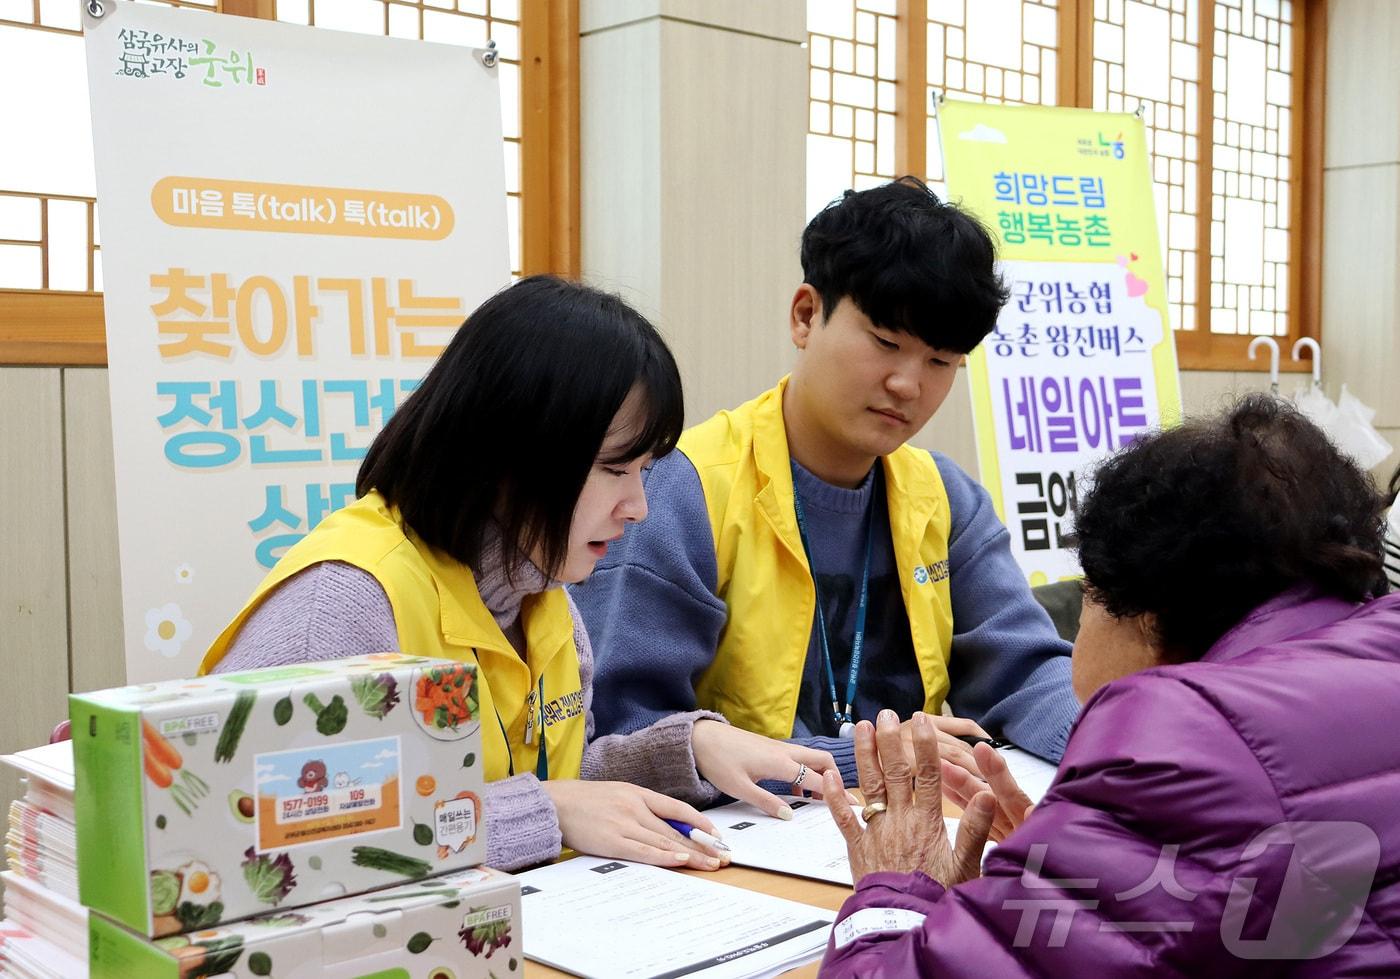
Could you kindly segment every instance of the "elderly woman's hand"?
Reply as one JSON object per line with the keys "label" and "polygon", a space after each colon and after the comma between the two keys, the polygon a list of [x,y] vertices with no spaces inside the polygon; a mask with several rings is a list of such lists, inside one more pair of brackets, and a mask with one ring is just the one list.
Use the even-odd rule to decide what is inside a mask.
{"label": "elderly woman's hand", "polygon": [[1003,756],[987,744],[978,744],[974,751],[982,779],[961,767],[951,764],[945,759],[942,763],[942,790],[945,797],[965,809],[977,794],[984,793],[990,788],[997,800],[990,837],[999,844],[1028,818],[1035,805],[1014,780]]}
{"label": "elderly woman's hand", "polygon": [[[981,776],[973,749],[960,738],[969,735],[984,738],[990,737],[984,729],[969,718],[935,715],[925,715],[935,728],[938,737],[940,757],[945,765],[951,764],[959,767],[977,777]],[[912,736],[913,732],[913,718],[901,724],[901,733],[907,759],[912,767],[914,763]]]}
{"label": "elderly woman's hand", "polygon": [[838,772],[828,771],[824,777],[825,794],[834,818],[847,843],[853,878],[857,882],[866,874],[879,871],[905,872],[921,871],[948,887],[980,875],[980,861],[992,822],[995,803],[991,792],[976,793],[966,805],[955,847],[949,841],[942,813],[942,794],[937,730],[929,717],[918,712],[911,723],[915,763],[912,770],[905,754],[897,716],[890,710],[880,712],[877,727],[864,720],[855,729],[855,754],[860,786],[866,800],[864,829],[846,799]]}

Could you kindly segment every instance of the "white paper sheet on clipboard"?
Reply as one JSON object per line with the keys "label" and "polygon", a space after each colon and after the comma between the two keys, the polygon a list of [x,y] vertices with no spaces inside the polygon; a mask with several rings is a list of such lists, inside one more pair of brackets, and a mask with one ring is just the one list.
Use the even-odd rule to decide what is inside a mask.
{"label": "white paper sheet on clipboard", "polygon": [[658,867],[592,857],[578,857],[521,874],[524,950],[526,957],[588,979],[745,979],[773,975],[819,957],[825,950],[834,912]]}

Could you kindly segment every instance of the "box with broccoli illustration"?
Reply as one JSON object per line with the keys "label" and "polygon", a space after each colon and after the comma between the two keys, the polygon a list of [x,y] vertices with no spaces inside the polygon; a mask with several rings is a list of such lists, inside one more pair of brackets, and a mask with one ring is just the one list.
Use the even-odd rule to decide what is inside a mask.
{"label": "box with broccoli illustration", "polygon": [[75,771],[80,896],[84,904],[150,937],[210,928],[225,921],[335,898],[481,863],[485,853],[479,701],[474,664],[394,654],[374,654],[337,661],[248,671],[73,695],[70,699]]}
{"label": "box with broccoli illustration", "polygon": [[90,979],[187,979],[273,977],[277,979],[481,979],[522,975],[523,967],[520,932],[520,885],[514,877],[483,868],[460,871],[358,897],[349,897],[291,911],[278,911],[212,929],[155,939],[145,938],[97,915],[90,916]]}

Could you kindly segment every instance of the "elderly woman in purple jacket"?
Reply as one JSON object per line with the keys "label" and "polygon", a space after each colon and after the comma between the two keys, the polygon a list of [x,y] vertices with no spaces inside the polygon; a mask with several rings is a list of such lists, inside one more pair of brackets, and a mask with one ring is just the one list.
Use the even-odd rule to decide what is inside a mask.
{"label": "elderly woman in purple jacket", "polygon": [[[912,771],[894,719],[857,728],[858,769],[868,817],[863,828],[831,778],[827,789],[859,883],[835,926],[821,976],[1268,976],[1400,975],[1400,594],[1386,595],[1380,560],[1381,500],[1370,481],[1291,406],[1252,395],[1221,419],[1190,424],[1142,440],[1103,465],[1076,521],[1086,594],[1072,665],[1076,693],[1085,703],[1052,787],[1033,812],[988,746],[976,749],[987,784],[938,760],[933,726],[916,722]],[[949,841],[940,814],[941,793],[965,804],[957,845]],[[978,863],[988,834],[1003,841]]]}

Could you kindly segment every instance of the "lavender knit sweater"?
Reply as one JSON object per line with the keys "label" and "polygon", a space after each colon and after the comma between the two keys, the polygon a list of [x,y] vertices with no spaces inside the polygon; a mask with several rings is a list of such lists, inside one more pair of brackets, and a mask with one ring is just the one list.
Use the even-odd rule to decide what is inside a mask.
{"label": "lavender knit sweater", "polygon": [[[399,650],[394,614],[384,591],[372,574],[348,564],[328,561],[308,568],[277,587],[248,619],[214,672],[225,672]],[[583,779],[629,781],[700,806],[715,801],[719,793],[696,773],[690,734],[696,719],[723,717],[703,710],[674,714],[634,733],[593,738],[595,728],[592,707],[593,652],[583,622],[570,599],[586,715],[587,744],[582,764]],[[488,784],[485,803],[488,865],[509,871],[552,860],[561,852],[561,831],[552,801],[534,774],[524,773]],[[488,542],[476,580],[482,599],[516,649],[524,648],[519,613],[524,596],[557,586],[526,561],[515,570],[513,583],[506,579],[499,538]]]}

